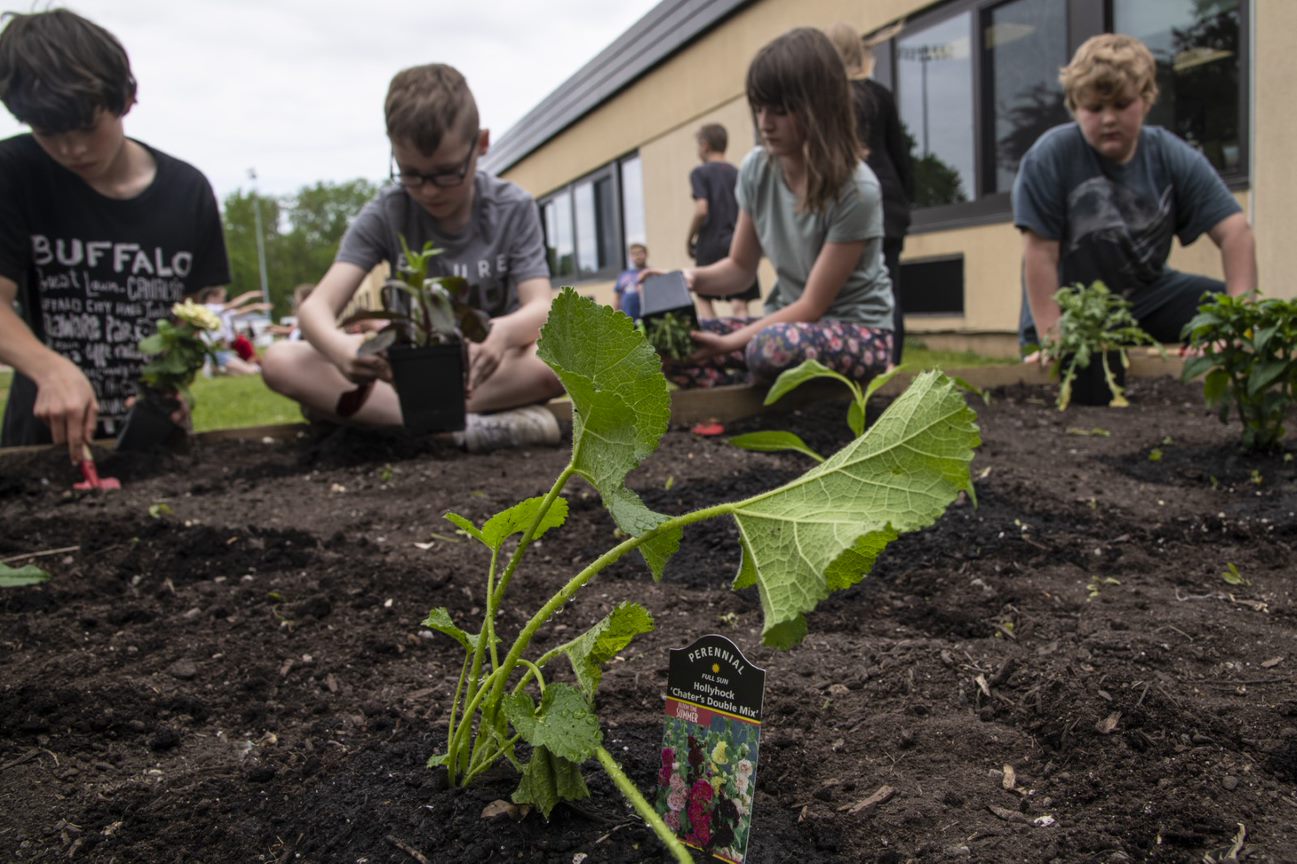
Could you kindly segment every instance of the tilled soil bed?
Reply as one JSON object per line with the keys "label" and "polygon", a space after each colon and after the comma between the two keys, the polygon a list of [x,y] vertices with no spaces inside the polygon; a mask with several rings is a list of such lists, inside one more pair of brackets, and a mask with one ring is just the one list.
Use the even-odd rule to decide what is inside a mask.
{"label": "tilled soil bed", "polygon": [[[644,791],[656,782],[668,649],[719,631],[768,671],[750,862],[1106,862],[1297,861],[1297,575],[1297,467],[1284,457],[1240,454],[1237,432],[1203,409],[1197,389],[1164,380],[1134,383],[1131,410],[1053,409],[1047,391],[1013,388],[976,407],[984,440],[973,466],[978,501],[955,504],[934,527],[894,542],[864,583],[834,596],[809,617],[810,636],[789,654],[762,648],[756,592],[729,590],[740,554],[732,522],[693,527],[661,584],[628,558],[594,581],[557,619],[546,645],[571,638],[624,599],[643,602],[659,623],[609,668],[598,700],[607,745]],[[455,644],[418,626],[430,607],[443,606],[476,631],[487,555],[438,517],[449,508],[477,520],[549,488],[568,452],[548,449],[474,456],[382,435],[310,431],[293,440],[208,441],[158,464],[106,459],[100,469],[125,481],[118,494],[69,493],[74,474],[57,452],[0,458],[0,559],[65,548],[36,560],[54,575],[45,586],[0,592],[0,860],[55,862],[626,862],[662,859],[662,849],[593,763],[586,767],[593,798],[543,819],[483,821],[482,810],[516,785],[510,768],[469,789],[451,789],[423,762],[444,745],[445,716],[463,656]],[[810,464],[802,456],[748,453],[677,429],[630,482],[653,508],[674,514],[750,494],[796,476]],[[588,487],[575,483],[568,525],[546,536],[514,583],[501,627],[509,633],[579,567],[615,544],[613,525]],[[731,426],[794,428],[825,450],[846,442],[843,406],[829,405]],[[1230,563],[1248,584],[1224,581]],[[881,803],[855,807],[886,786]]]}

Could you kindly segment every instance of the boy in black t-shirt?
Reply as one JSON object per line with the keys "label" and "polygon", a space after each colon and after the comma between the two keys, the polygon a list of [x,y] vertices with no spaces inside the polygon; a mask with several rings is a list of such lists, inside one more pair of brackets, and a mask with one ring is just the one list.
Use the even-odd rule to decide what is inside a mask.
{"label": "boy in black t-shirt", "polygon": [[217,205],[208,182],[195,168],[124,136],[122,118],[135,103],[136,85],[125,50],[108,31],[65,9],[10,17],[0,37],[0,101],[33,132],[0,142],[0,361],[15,368],[0,446],[65,443],[74,462],[80,461],[83,443],[95,436],[115,435],[143,362],[137,346],[186,294],[230,280]]}
{"label": "boy in black t-shirt", "polygon": [[[738,214],[738,207],[735,195],[738,173],[737,168],[725,160],[728,138],[726,128],[719,124],[706,124],[697,132],[698,155],[702,164],[692,169],[690,176],[691,192],[695,206],[688,237],[688,253],[700,268],[728,257]],[[735,317],[749,316],[749,301],[760,299],[759,283],[755,280],[748,289],[728,297]],[[697,302],[703,317],[716,318],[711,297],[699,294]]]}

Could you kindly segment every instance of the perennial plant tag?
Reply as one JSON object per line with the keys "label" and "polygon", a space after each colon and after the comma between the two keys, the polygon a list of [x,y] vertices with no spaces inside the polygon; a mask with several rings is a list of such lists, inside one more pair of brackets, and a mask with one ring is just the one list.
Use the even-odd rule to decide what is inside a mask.
{"label": "perennial plant tag", "polygon": [[764,670],[751,664],[731,640],[715,634],[703,636],[687,647],[670,651],[666,716],[655,806],[668,827],[688,845],[709,853],[717,860],[742,864],[751,833],[765,676]]}

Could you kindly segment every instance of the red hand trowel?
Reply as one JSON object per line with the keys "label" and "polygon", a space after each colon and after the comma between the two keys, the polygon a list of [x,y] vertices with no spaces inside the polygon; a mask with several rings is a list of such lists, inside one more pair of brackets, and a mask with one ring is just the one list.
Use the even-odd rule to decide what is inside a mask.
{"label": "red hand trowel", "polygon": [[78,491],[91,490],[121,490],[121,482],[115,477],[100,477],[90,447],[85,445],[82,452],[84,456],[79,465],[84,480],[73,484],[73,489]]}

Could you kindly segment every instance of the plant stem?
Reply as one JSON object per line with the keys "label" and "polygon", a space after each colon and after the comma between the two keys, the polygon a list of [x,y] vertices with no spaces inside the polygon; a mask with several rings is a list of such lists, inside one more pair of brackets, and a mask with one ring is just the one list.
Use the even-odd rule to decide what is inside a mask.
{"label": "plant stem", "polygon": [[643,797],[637,788],[606,749],[601,746],[596,749],[596,758],[622,794],[632,805],[635,810],[654,831],[679,864],[694,864],[694,859],[692,855]]}
{"label": "plant stem", "polygon": [[528,622],[518,636],[501,666],[497,671],[492,693],[487,700],[488,706],[498,706],[505,686],[510,675],[539,629],[582,587],[608,566],[645,542],[675,529],[733,512],[736,504],[726,503],[670,518],[641,535],[628,538],[589,564],[558,591]]}
{"label": "plant stem", "polygon": [[520,563],[523,555],[528,547],[537,528],[575,471],[574,466],[570,461],[555,482],[538,509],[536,517],[519,542],[491,598],[495,609],[498,609],[513,575]]}
{"label": "plant stem", "polygon": [[447,733],[447,753],[448,781],[452,787],[455,783],[456,763],[455,755],[451,750],[456,734],[456,718],[469,666],[470,658],[466,652],[464,661],[452,704]]}

